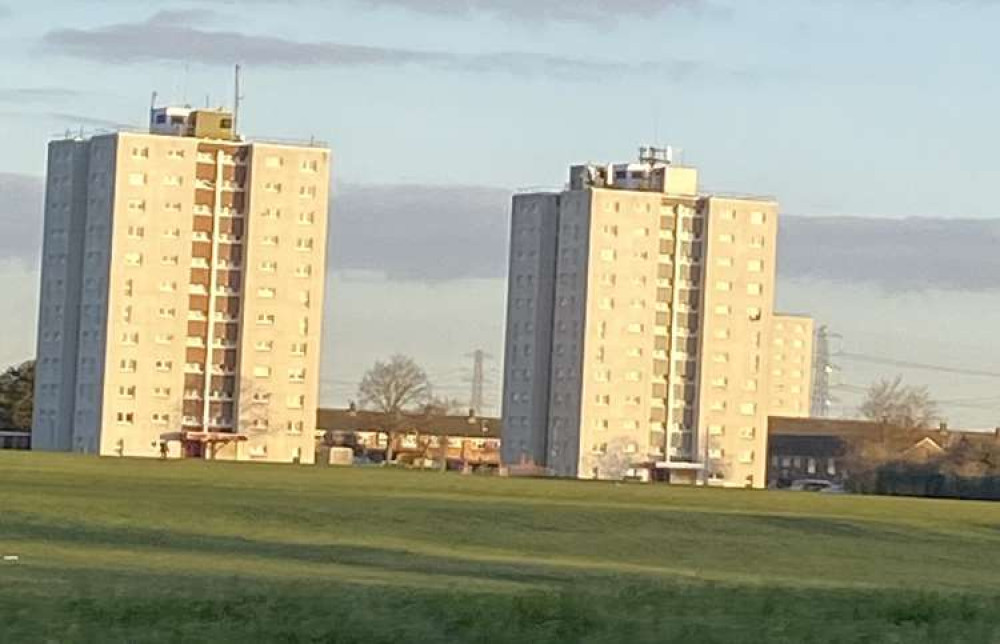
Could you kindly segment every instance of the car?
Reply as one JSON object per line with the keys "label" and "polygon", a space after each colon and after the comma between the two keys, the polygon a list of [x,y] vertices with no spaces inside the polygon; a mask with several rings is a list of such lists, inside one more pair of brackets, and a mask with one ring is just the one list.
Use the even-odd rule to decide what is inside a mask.
{"label": "car", "polygon": [[800,479],[793,482],[788,489],[792,491],[823,492],[821,493],[840,493],[844,492],[843,486],[839,484],[830,481],[819,479]]}

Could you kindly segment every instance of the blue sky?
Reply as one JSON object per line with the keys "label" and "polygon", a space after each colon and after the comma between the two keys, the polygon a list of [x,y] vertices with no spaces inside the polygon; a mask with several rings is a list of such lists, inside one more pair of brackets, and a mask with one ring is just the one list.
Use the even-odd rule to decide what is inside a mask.
{"label": "blue sky", "polygon": [[[139,124],[153,89],[166,99],[230,101],[230,74],[225,61],[247,60],[245,125],[250,133],[297,137],[313,135],[334,143],[341,181],[490,185],[509,188],[560,183],[569,161],[629,157],[638,144],[656,139],[684,147],[686,161],[700,165],[707,187],[778,194],[787,213],[897,216],[989,216],[985,196],[1000,176],[992,157],[1000,142],[1000,130],[990,126],[1000,106],[995,28],[1000,18],[1000,3],[926,0],[754,2],[638,1],[624,16],[598,16],[620,3],[557,0],[547,3],[555,17],[534,16],[524,0],[347,0],[333,1],[153,3],[118,0],[8,2],[8,15],[0,25],[0,76],[9,89],[65,89],[79,94],[30,102],[5,100],[0,105],[10,152],[0,160],[0,171],[39,173],[43,165],[41,139],[87,118]],[[141,25],[168,8],[179,33],[220,32],[239,37],[238,46],[222,43],[200,58],[217,61],[209,66],[191,58],[183,40],[131,42],[101,31],[115,25]],[[353,65],[314,49],[333,43],[391,50],[379,60]],[[445,52],[460,59],[452,62],[414,62],[403,53]],[[269,65],[266,38],[280,40],[289,60]],[[541,55],[579,62],[569,71],[545,64]],[[86,48],[68,45],[67,29],[92,38]],[[510,53],[533,54],[509,72]],[[499,55],[499,62],[469,62],[483,55]],[[23,113],[35,109],[56,115],[41,117]]]}
{"label": "blue sky", "polygon": [[[436,376],[443,394],[464,395],[465,353],[478,347],[502,355],[504,209],[510,189],[561,185],[570,162],[629,160],[640,144],[669,143],[684,149],[684,161],[699,166],[704,189],[776,194],[785,215],[898,218],[899,227],[838,225],[836,243],[819,228],[792,236],[802,244],[834,244],[814,268],[809,247],[786,250],[778,298],[780,308],[812,313],[843,335],[844,350],[931,363],[989,370],[1000,358],[994,337],[1000,275],[986,244],[968,244],[976,235],[1000,237],[1000,227],[971,227],[956,218],[996,219],[993,192],[999,182],[1000,46],[1000,3],[987,0],[769,0],[739,3],[725,0],[202,0],[198,2],[122,0],[0,2],[0,192],[38,193],[29,180],[44,173],[45,140],[66,129],[142,125],[152,90],[162,101],[230,103],[232,62],[245,64],[244,129],[250,136],[320,138],[333,145],[338,193],[331,235],[347,239],[345,257],[332,257],[324,362],[324,402],[345,403],[365,366],[393,350],[411,353]],[[907,381],[930,386],[939,399],[977,402],[944,407],[951,422],[985,427],[1000,424],[997,381],[907,371]],[[10,218],[41,211],[36,205],[17,210],[0,201],[0,279],[15,310],[36,310],[37,261],[13,251],[31,230]],[[33,342],[33,320],[0,321],[0,361],[25,359]],[[844,364],[841,380],[854,388],[895,373],[873,365]],[[395,235],[390,256],[379,246],[379,227],[405,232],[410,219],[428,223],[416,246]],[[948,220],[910,233],[907,216]],[[880,244],[852,256],[870,230],[879,230]],[[448,277],[426,269],[446,252]],[[904,262],[893,259],[892,244],[911,244]],[[856,402],[846,390],[839,411],[850,414]],[[416,200],[397,185],[421,186]]]}

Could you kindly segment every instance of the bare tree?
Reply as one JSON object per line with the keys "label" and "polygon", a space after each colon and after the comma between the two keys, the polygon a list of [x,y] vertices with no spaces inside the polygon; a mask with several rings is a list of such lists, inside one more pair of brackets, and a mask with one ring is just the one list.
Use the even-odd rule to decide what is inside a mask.
{"label": "bare tree", "polygon": [[393,356],[387,362],[379,361],[365,373],[359,385],[358,396],[360,405],[364,408],[379,412],[382,418],[382,429],[387,435],[386,462],[392,462],[393,441],[403,414],[408,411],[418,410],[431,400],[431,385],[425,371],[409,357],[398,354]]}
{"label": "bare tree", "polygon": [[901,375],[893,379],[883,379],[873,383],[867,392],[866,397],[859,409],[860,413],[866,418],[882,422],[905,429],[915,429],[926,428],[934,424],[939,418],[937,408],[926,387],[903,385]]}

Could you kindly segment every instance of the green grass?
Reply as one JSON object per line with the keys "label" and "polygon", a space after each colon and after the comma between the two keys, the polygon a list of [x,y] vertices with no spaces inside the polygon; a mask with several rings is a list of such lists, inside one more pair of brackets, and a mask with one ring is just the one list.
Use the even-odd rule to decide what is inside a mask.
{"label": "green grass", "polygon": [[213,463],[116,460],[0,451],[0,554],[18,554],[18,563],[0,563],[0,641],[5,642],[547,642],[1000,642],[1000,504],[935,500],[700,489],[561,481],[515,480],[380,469],[343,469]]}

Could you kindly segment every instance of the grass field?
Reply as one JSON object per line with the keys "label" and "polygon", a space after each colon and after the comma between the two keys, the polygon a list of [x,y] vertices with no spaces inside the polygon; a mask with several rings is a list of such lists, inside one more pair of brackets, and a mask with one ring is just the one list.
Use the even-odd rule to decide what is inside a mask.
{"label": "grass field", "polygon": [[379,469],[344,469],[214,463],[113,460],[0,451],[0,554],[18,555],[19,561],[0,564],[0,642],[198,642],[664,642],[1000,642],[1000,504],[490,478]]}

